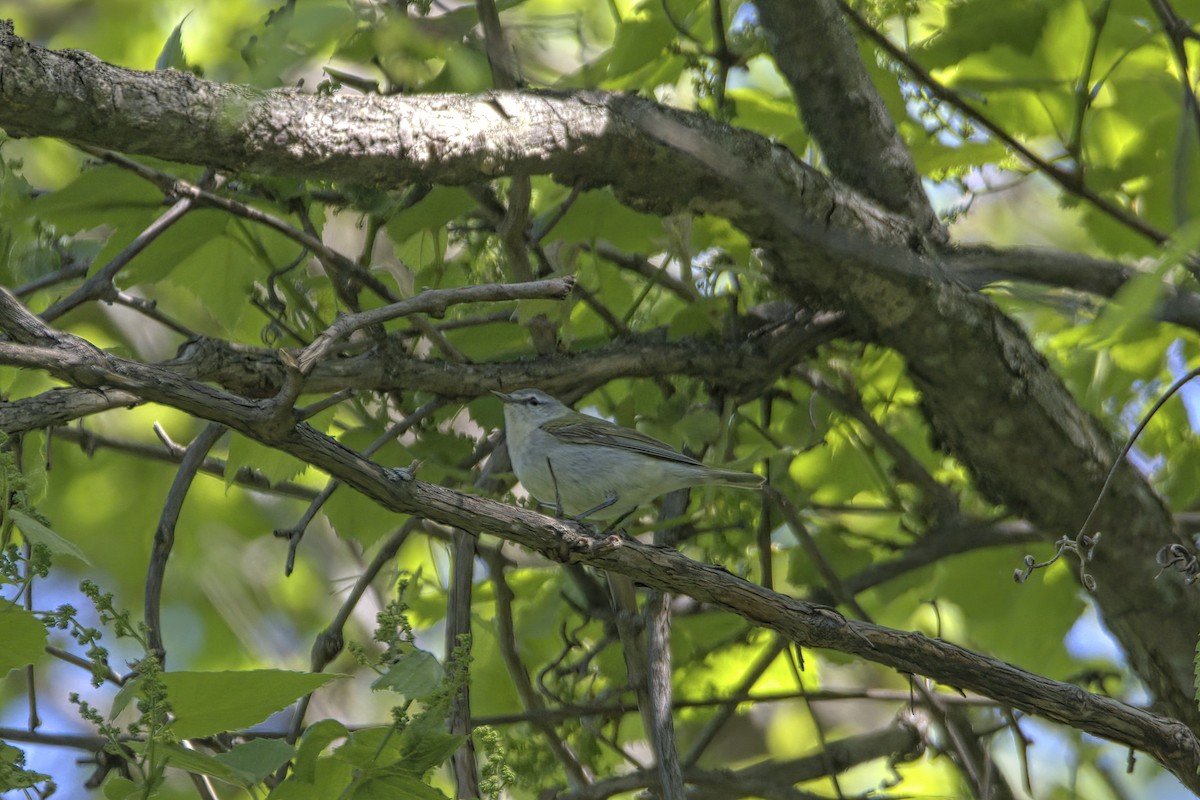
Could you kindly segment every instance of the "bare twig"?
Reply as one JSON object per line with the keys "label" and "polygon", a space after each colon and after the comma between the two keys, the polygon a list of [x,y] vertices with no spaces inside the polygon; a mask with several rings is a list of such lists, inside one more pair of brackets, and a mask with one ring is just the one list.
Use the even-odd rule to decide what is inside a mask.
{"label": "bare twig", "polygon": [[[279,538],[287,538],[289,544],[285,567],[285,576],[290,576],[294,570],[296,554],[300,543],[309,525],[319,511],[342,483],[335,478],[328,482],[308,506],[298,522],[289,528],[275,530],[274,535]],[[380,449],[418,424],[444,405],[445,401],[439,398],[428,402],[387,429],[363,450],[362,456],[367,459]]]}
{"label": "bare twig", "polygon": [[1087,516],[1077,532],[1077,537],[1089,534],[1094,519],[1104,498],[1118,471],[1141,433],[1161,407],[1188,382],[1200,375],[1200,366],[1189,371],[1178,379],[1166,390],[1143,416],[1139,423],[1127,438],[1125,443],[1116,457]]}
{"label": "bare twig", "polygon": [[431,289],[423,291],[411,298],[367,311],[341,316],[302,351],[299,357],[300,369],[306,375],[330,352],[334,345],[355,331],[404,316],[421,313],[439,315],[452,305],[474,302],[493,302],[528,299],[563,299],[574,289],[575,278],[567,277],[525,283],[473,285],[447,289]]}
{"label": "bare twig", "polygon": [[221,209],[236,216],[261,224],[300,244],[324,260],[336,265],[341,272],[351,276],[389,303],[399,300],[381,281],[350,258],[326,246],[320,239],[293,226],[278,217],[242,202],[213,193],[203,187],[164,173],[116,153],[87,145],[77,145],[84,151],[129,170],[157,186],[168,195],[180,196],[194,204]]}
{"label": "bare twig", "polygon": [[148,643],[151,653],[157,656],[161,664],[165,662],[166,652],[163,644],[160,611],[161,596],[167,562],[173,547],[176,525],[189,489],[208,452],[226,431],[226,427],[218,423],[209,423],[188,447],[166,498],[154,536],[152,552],[147,571],[145,591],[144,614],[148,632]]}
{"label": "bare twig", "polygon": [[[789,643],[785,638],[777,636],[772,639],[771,644],[763,649],[746,671],[732,697],[720,705],[716,714],[707,721],[704,727],[695,737],[690,750],[683,759],[684,766],[688,768],[694,767],[699,759],[716,738],[724,726],[733,716],[742,701],[738,698],[749,696],[750,691],[770,666],[787,647]],[[790,698],[802,696],[803,692],[789,693]]]}
{"label": "bare twig", "polygon": [[195,206],[194,198],[186,197],[178,200],[110,261],[68,296],[56,302],[41,314],[46,321],[52,321],[82,304],[97,299],[112,299],[116,291],[113,282],[115,277],[128,263]]}
{"label": "bare twig", "polygon": [[1118,222],[1157,244],[1165,244],[1169,236],[1141,218],[1086,187],[1080,175],[1067,171],[1036,154],[983,113],[973,107],[956,92],[938,81],[907,53],[896,45],[843,0],[838,0],[842,10],[858,30],[901,65],[935,97],[953,106],[1008,147],[1023,160],[1045,175],[1064,190],[1083,199]]}

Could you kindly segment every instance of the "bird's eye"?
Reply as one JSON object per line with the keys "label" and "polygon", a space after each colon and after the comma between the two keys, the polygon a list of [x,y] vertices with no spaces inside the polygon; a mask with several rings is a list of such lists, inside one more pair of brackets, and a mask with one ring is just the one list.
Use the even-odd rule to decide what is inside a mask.
{"label": "bird's eye", "polygon": [[527,400],[527,404],[535,406],[540,405],[540,400],[536,397],[531,397]]}

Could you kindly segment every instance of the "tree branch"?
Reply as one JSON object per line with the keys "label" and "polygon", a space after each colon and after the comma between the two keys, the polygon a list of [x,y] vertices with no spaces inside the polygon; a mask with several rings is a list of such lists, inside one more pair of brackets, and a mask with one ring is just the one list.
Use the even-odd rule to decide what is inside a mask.
{"label": "tree branch", "polygon": [[405,316],[422,313],[440,316],[450,306],[463,303],[529,299],[565,299],[575,287],[575,277],[568,276],[541,281],[510,284],[472,285],[441,290],[427,289],[410,298],[371,310],[341,316],[300,353],[298,360],[301,371],[307,374],[315,364],[323,360],[336,344],[357,330]]}
{"label": "tree branch", "polygon": [[[401,337],[394,335],[367,353],[319,362],[303,382],[304,393],[322,393],[350,389],[365,391],[424,390],[445,397],[474,397],[498,388],[537,385],[559,396],[589,391],[617,377],[645,377],[675,374],[698,377],[733,394],[758,394],[776,375],[849,330],[842,316],[834,314],[813,315],[796,310],[750,332],[751,346],[742,341],[702,340],[663,341],[662,333],[633,334],[615,343],[584,352],[502,363],[455,364],[412,356]],[[179,356],[160,365],[197,381],[213,381],[236,393],[257,398],[273,396],[284,383],[285,372],[278,351],[205,338],[190,341],[181,347]],[[101,389],[55,389],[0,405],[0,430],[12,433],[57,425],[98,412],[139,403],[140,398],[105,386]]]}
{"label": "tree branch", "polygon": [[176,525],[189,489],[209,450],[227,431],[221,424],[208,424],[187,448],[166,499],[155,531],[151,556],[147,570],[144,603],[144,616],[148,631],[148,645],[150,652],[158,657],[160,663],[165,664],[166,651],[163,642],[160,610],[162,593],[167,562],[173,546]]}
{"label": "tree branch", "polygon": [[912,157],[862,63],[856,43],[835,0],[761,0],[756,5],[775,60],[793,90],[808,132],[813,136],[834,176],[884,207],[913,219],[927,237],[943,244],[949,235],[931,207]]}
{"label": "tree branch", "polygon": [[[1144,273],[1119,262],[1037,247],[997,248],[975,245],[954,249],[945,261],[949,271],[976,289],[1000,281],[1020,281],[1073,290],[1111,299],[1132,279]],[[1165,282],[1160,286],[1161,298],[1155,310],[1155,318],[1200,332],[1200,295]]]}

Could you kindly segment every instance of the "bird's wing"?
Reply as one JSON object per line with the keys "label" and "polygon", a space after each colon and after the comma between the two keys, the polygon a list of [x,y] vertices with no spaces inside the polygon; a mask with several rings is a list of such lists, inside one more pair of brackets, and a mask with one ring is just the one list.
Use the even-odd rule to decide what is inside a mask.
{"label": "bird's wing", "polygon": [[590,419],[585,422],[551,420],[541,426],[542,430],[554,436],[561,441],[566,443],[586,445],[598,445],[622,449],[660,459],[696,466],[703,466],[700,462],[675,450],[667,444],[637,431],[621,427],[600,419]]}

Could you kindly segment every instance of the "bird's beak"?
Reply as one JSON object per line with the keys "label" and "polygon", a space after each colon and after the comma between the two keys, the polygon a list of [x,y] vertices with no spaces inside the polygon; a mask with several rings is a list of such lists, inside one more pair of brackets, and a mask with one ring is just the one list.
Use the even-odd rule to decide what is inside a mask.
{"label": "bird's beak", "polygon": [[491,393],[500,399],[505,403],[514,403],[514,400],[511,395],[500,392],[491,389]]}

